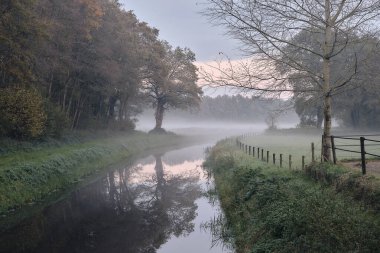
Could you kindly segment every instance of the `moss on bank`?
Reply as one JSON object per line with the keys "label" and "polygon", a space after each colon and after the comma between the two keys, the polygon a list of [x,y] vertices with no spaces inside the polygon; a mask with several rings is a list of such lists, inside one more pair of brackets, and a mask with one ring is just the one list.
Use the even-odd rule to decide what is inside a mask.
{"label": "moss on bank", "polygon": [[50,195],[55,192],[64,190],[79,182],[88,176],[110,165],[149,149],[177,144],[181,142],[182,138],[174,135],[155,135],[138,132],[130,133],[106,138],[98,138],[92,141],[88,140],[83,142],[77,140],[71,144],[56,144],[49,147],[33,148],[26,150],[8,152],[0,156],[0,214],[5,214],[11,210],[46,199]]}
{"label": "moss on bank", "polygon": [[372,209],[365,207],[346,194],[337,193],[335,188],[327,184],[322,184],[312,179],[302,171],[291,171],[270,166],[245,155],[227,142],[221,142],[212,149],[204,165],[213,171],[217,189],[227,220],[227,225],[234,244],[238,253],[244,252],[379,252],[380,224],[379,214]]}

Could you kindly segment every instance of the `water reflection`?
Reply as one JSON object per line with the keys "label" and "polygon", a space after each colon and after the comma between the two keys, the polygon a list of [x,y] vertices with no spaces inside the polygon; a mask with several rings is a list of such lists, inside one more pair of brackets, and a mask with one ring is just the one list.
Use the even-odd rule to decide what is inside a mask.
{"label": "water reflection", "polygon": [[0,236],[0,252],[122,252],[153,253],[172,236],[178,237],[191,233],[194,229],[193,221],[196,216],[197,205],[195,200],[201,196],[202,190],[199,184],[199,174],[197,170],[166,170],[162,158],[163,154],[154,154],[155,163],[144,166],[140,164],[134,165],[109,172],[105,177],[71,194],[70,198],[62,201],[46,209],[41,213],[6,232]]}

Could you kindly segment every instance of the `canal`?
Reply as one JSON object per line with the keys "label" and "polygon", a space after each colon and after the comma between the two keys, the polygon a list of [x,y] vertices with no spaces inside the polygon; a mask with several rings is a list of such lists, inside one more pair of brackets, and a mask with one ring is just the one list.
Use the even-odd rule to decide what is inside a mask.
{"label": "canal", "polygon": [[222,215],[218,202],[210,200],[206,193],[213,185],[212,181],[202,167],[206,145],[198,145],[168,152],[156,152],[149,156],[110,170],[100,178],[85,186],[74,191],[66,198],[46,208],[0,235],[0,252],[25,252],[52,253],[69,252],[146,253],[192,253],[196,252],[231,253],[231,249],[222,243],[216,243],[207,225],[215,218]]}

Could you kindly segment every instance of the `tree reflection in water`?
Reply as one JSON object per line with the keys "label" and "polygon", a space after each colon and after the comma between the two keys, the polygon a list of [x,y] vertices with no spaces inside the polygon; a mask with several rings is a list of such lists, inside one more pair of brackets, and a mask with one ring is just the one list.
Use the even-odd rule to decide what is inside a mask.
{"label": "tree reflection in water", "polygon": [[[173,235],[177,236],[186,235],[194,230],[193,221],[196,215],[196,207],[195,200],[201,196],[201,188],[199,184],[199,174],[193,172],[170,174],[166,172],[162,160],[162,153],[155,156],[154,174],[147,176],[142,173],[143,168],[136,166],[125,169],[121,169],[110,172],[104,178],[73,193],[69,199],[60,202],[48,208],[41,213],[15,228],[0,235],[0,252],[110,252],[153,253]],[[137,177],[137,181],[131,179]]]}
{"label": "tree reflection in water", "polygon": [[[233,237],[227,219],[221,209],[212,219],[201,223],[201,229],[205,231],[211,235],[212,247],[218,246],[231,252],[235,252],[234,251],[233,243],[234,245]],[[205,190],[204,195],[207,198],[209,203],[213,206],[220,207],[219,198],[217,191],[213,182],[214,180],[211,170],[207,167],[203,167],[208,180],[206,192]]]}

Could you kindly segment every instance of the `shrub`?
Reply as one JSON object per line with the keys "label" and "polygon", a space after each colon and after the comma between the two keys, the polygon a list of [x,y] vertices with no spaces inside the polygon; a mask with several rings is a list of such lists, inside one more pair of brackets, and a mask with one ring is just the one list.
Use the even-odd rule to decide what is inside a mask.
{"label": "shrub", "polygon": [[45,129],[46,115],[43,108],[43,98],[35,91],[30,89],[12,88],[5,88],[0,90],[0,117],[1,133],[4,135],[19,139],[35,138],[41,136]]}

